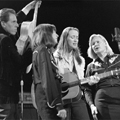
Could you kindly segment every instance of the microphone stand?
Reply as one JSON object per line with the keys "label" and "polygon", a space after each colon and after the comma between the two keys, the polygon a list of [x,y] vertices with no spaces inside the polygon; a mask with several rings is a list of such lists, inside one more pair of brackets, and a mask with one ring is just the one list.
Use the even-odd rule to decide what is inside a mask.
{"label": "microphone stand", "polygon": [[23,120],[23,98],[24,94],[23,93],[23,89],[24,81],[22,80],[20,81],[21,89],[21,119],[19,120]]}

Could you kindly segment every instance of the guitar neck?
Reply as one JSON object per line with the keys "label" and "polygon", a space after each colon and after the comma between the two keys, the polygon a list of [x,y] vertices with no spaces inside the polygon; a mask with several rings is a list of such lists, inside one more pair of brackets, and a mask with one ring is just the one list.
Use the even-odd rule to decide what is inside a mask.
{"label": "guitar neck", "polygon": [[35,10],[34,11],[33,20],[32,20],[34,24],[34,26],[36,26],[37,18],[38,10],[38,6],[39,2],[37,1],[36,0]]}
{"label": "guitar neck", "polygon": [[111,76],[115,74],[114,71],[107,71],[109,72],[102,73],[97,75],[100,79]]}
{"label": "guitar neck", "polygon": [[[90,77],[89,77],[79,80],[68,83],[66,83],[62,84],[62,87],[73,87],[80,84],[82,85],[88,83],[88,82],[90,79]],[[120,74],[120,70],[112,70],[114,71],[110,71],[103,73],[95,75],[98,76],[100,79],[105,78],[111,76]]]}
{"label": "guitar neck", "polygon": [[[118,75],[120,71],[118,70],[113,70],[103,73],[97,74],[96,76],[100,78],[100,79],[108,77],[114,75]],[[89,79],[90,81],[90,77],[86,78],[85,78],[80,81],[82,81],[81,84],[85,84],[88,83]]]}

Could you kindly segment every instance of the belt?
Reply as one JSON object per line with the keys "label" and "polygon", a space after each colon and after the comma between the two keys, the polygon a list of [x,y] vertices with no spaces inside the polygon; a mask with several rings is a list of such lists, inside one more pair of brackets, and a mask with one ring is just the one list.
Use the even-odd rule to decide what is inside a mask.
{"label": "belt", "polygon": [[68,99],[64,99],[63,102],[64,106],[66,104],[73,103],[79,101],[82,97],[82,95],[80,91],[79,94],[74,98]]}

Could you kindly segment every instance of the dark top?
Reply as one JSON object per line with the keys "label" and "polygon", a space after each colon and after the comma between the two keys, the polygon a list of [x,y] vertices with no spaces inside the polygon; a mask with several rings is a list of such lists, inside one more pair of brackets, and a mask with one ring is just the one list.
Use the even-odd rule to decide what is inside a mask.
{"label": "dark top", "polygon": [[[120,75],[119,77],[120,70],[119,72],[120,66],[120,55],[118,54],[113,54],[115,55],[107,56],[106,55],[104,62],[100,59],[98,58],[94,61],[89,64],[88,64],[86,72],[86,77],[93,75],[96,73],[101,74],[101,75],[99,76],[101,77],[100,81],[96,84],[92,86],[90,86],[87,88],[86,89],[85,94],[87,101],[89,104],[89,105],[93,103],[94,96],[97,90],[103,88],[107,87],[120,86],[120,77],[119,79]],[[104,73],[102,74],[100,73]]]}
{"label": "dark top", "polygon": [[[22,69],[26,67],[30,64],[32,60],[26,57],[30,56],[30,52],[27,53],[27,52],[22,56],[17,52],[17,48],[15,44],[18,39],[18,34],[14,35],[16,36],[11,35],[4,30],[0,24],[0,96],[5,96],[9,97],[13,96],[16,100],[14,100],[18,102],[18,94],[19,88],[21,77],[21,73]],[[26,16],[21,10],[18,14],[18,22],[21,23],[25,17]],[[32,59],[32,56],[31,57]]]}
{"label": "dark top", "polygon": [[32,58],[33,63],[33,67],[34,83],[37,84],[42,84],[42,89],[43,89],[45,93],[45,96],[47,99],[46,103],[47,101],[51,107],[57,106],[58,109],[62,109],[63,105],[62,107],[61,93],[60,80],[57,73],[57,69],[55,65],[55,62],[51,53],[49,53],[49,50],[45,47],[46,46],[41,44],[41,45],[36,48],[33,53],[33,60]]}

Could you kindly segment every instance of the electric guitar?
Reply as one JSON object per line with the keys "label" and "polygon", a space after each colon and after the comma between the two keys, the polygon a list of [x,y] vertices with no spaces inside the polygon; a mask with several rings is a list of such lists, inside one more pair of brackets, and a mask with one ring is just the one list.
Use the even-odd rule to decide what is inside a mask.
{"label": "electric guitar", "polygon": [[30,23],[29,21],[22,22],[20,32],[20,36],[16,43],[17,48],[20,55],[21,54],[22,55],[24,51],[25,46],[26,48],[27,43],[31,41],[33,36],[33,32],[36,26],[37,19],[37,15],[39,6],[39,2],[42,2],[40,0],[36,0],[36,3],[34,11],[33,19]]}
{"label": "electric guitar", "polygon": [[[75,98],[77,96],[80,91],[79,85],[82,85],[88,83],[90,79],[90,77],[89,77],[82,79],[79,80],[77,76],[77,75],[72,72],[71,72],[68,70],[66,70],[65,74],[62,74],[62,86],[61,84],[62,90],[62,100],[65,101],[63,100],[68,99]],[[96,76],[100,78],[100,79],[115,75],[119,75],[120,73],[120,69],[115,69],[117,70],[113,70],[106,72],[95,75]]]}

